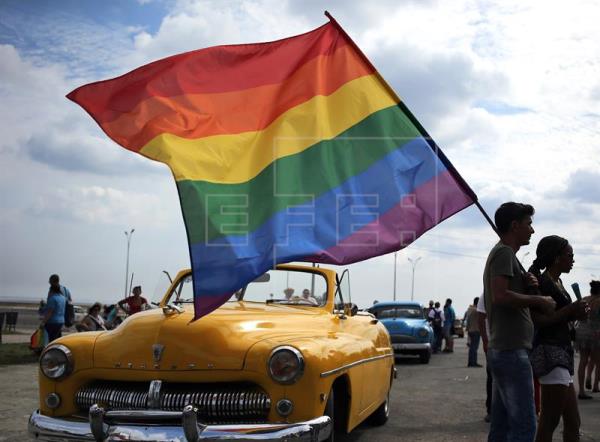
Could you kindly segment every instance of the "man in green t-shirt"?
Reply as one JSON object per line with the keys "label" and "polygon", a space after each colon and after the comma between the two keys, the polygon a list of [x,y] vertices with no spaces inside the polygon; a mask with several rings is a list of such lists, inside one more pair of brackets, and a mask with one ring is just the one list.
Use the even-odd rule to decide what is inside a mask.
{"label": "man in green t-shirt", "polygon": [[495,213],[495,221],[500,240],[490,251],[483,274],[485,306],[490,331],[487,357],[493,381],[491,428],[488,437],[489,442],[504,441],[533,441],[535,437],[536,427],[532,372],[528,356],[532,346],[533,328],[529,308],[538,309],[546,314],[554,311],[555,303],[551,298],[526,294],[529,288],[537,288],[537,279],[531,273],[525,273],[516,258],[516,252],[524,245],[528,244],[533,233],[532,220],[534,209],[531,205],[509,202],[501,205]]}

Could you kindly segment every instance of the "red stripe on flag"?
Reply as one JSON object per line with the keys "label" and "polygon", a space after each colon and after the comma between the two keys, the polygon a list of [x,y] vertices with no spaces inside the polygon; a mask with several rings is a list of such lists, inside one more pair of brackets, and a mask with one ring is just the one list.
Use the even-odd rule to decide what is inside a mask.
{"label": "red stripe on flag", "polygon": [[111,121],[123,113],[130,112],[142,101],[152,97],[170,97],[191,94],[229,92],[282,82],[308,61],[320,55],[331,53],[349,43],[330,22],[313,31],[297,36],[266,43],[219,46],[197,50],[159,60],[141,67],[119,77],[82,86],[69,93],[66,97],[80,105],[99,123]]}
{"label": "red stripe on flag", "polygon": [[321,55],[307,62],[282,82],[239,91],[211,94],[192,94],[175,97],[151,97],[143,101],[130,112],[123,114],[113,121],[101,123],[102,129],[119,144],[133,151],[138,151],[156,136],[166,132],[187,139],[195,139],[214,135],[233,134],[264,129],[283,113],[290,109],[307,101],[317,95],[329,95],[349,81],[372,73],[371,69],[350,46],[342,46],[329,55]]}

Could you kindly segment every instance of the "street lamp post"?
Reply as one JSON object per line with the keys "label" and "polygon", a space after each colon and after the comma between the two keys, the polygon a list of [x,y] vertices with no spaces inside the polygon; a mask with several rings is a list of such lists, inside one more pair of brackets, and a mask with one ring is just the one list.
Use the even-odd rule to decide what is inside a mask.
{"label": "street lamp post", "polygon": [[394,255],[394,270],[393,275],[394,273],[393,284],[393,300],[396,301],[396,281],[397,281],[396,277],[397,273],[397,252],[395,252]]}
{"label": "street lamp post", "polygon": [[414,280],[415,270],[416,266],[421,259],[421,257],[419,257],[414,260],[409,257],[408,259],[409,261],[412,265],[412,274],[411,293],[411,301],[415,300],[414,299]]}
{"label": "street lamp post", "polygon": [[126,298],[128,295],[128,289],[127,291],[128,283],[128,278],[129,258],[130,246],[131,238],[135,230],[135,229],[132,228],[129,232],[125,231],[124,233],[126,237],[127,241],[127,247],[126,264],[125,285],[125,290],[124,297]]}

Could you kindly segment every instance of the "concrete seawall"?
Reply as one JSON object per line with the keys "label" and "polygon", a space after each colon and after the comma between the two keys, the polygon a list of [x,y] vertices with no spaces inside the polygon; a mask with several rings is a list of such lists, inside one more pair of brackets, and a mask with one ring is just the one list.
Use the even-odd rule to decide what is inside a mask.
{"label": "concrete seawall", "polygon": [[[0,303],[0,312],[17,312],[18,314],[16,327],[16,331],[25,331],[34,330],[40,325],[40,318],[38,312],[38,305],[32,306],[27,306],[4,303]],[[6,320],[5,318],[4,330],[6,326]]]}

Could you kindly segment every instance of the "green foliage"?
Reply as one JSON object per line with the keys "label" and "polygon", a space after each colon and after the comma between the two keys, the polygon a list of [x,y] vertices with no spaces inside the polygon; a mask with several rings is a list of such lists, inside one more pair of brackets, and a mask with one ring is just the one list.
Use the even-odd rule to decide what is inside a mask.
{"label": "green foliage", "polygon": [[37,363],[38,359],[38,355],[33,352],[29,347],[27,343],[4,343],[0,345],[0,365],[9,365],[20,364]]}

